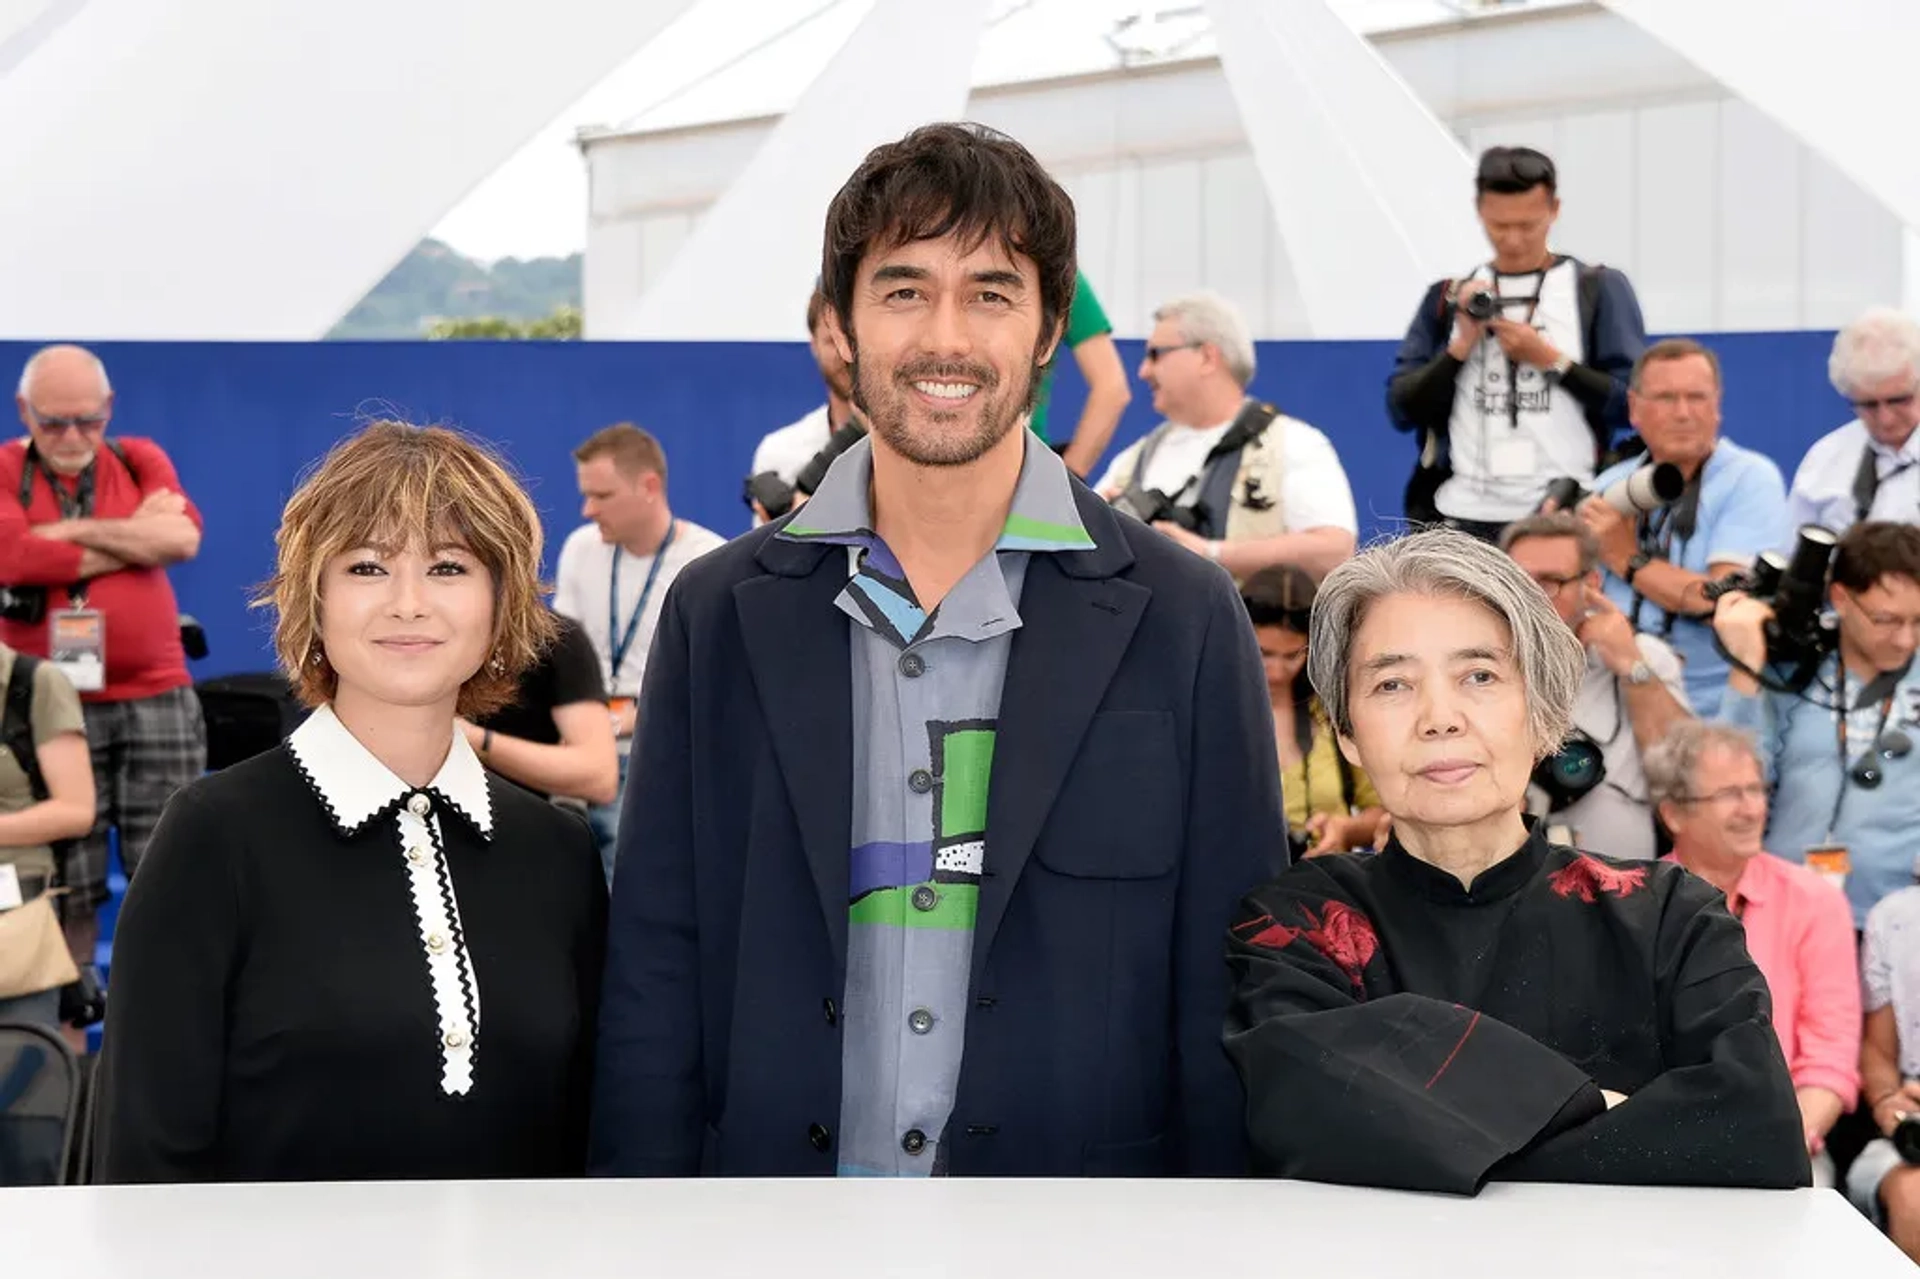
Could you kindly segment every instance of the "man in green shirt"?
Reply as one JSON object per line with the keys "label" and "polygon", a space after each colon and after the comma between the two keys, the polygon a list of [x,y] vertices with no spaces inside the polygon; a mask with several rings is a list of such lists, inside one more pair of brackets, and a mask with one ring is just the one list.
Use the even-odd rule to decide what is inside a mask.
{"label": "man in green shirt", "polygon": [[[1066,465],[1085,480],[1105,451],[1132,396],[1126,372],[1112,338],[1112,326],[1083,271],[1076,274],[1076,285],[1061,346],[1070,349],[1088,387],[1087,399],[1075,431],[1062,450]],[[1055,355],[1046,369],[1029,425],[1042,440],[1048,440],[1048,413]]]}

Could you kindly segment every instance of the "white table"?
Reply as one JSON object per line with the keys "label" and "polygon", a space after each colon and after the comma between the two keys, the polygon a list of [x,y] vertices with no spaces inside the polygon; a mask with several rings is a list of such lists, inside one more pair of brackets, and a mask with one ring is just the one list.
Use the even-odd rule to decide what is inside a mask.
{"label": "white table", "polygon": [[1416,1279],[1647,1279],[1665,1274],[1693,1279],[1871,1279],[1915,1274],[1903,1257],[1833,1191],[1778,1192],[1496,1185],[1474,1200],[1281,1182],[957,1181],[741,1181],[334,1184],[0,1190],[0,1273],[11,1279],[564,1279],[738,1276],[759,1279],[930,1277],[1089,1279],[1359,1279],[1363,1276],[1410,1276]]}

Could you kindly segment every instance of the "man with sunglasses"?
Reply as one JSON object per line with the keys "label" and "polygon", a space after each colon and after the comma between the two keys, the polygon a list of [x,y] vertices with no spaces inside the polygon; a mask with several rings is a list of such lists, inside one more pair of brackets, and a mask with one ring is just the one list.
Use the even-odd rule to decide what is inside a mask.
{"label": "man with sunglasses", "polygon": [[1650,859],[1656,854],[1655,830],[1641,755],[1677,724],[1693,717],[1683,686],[1681,662],[1670,646],[1656,636],[1635,633],[1625,614],[1602,593],[1598,541],[1572,512],[1557,511],[1516,520],[1502,534],[1500,545],[1534,579],[1587,652],[1586,670],[1573,708],[1573,733],[1561,752],[1541,762],[1528,793],[1529,811],[1568,831],[1562,842],[1621,858]]}
{"label": "man with sunglasses", "polygon": [[1769,847],[1826,874],[1845,889],[1858,929],[1878,900],[1914,881],[1916,835],[1920,828],[1920,759],[1913,747],[1920,730],[1920,676],[1913,659],[1920,642],[1920,528],[1907,524],[1871,522],[1856,525],[1841,538],[1832,565],[1830,599],[1838,624],[1836,646],[1804,693],[1764,690],[1753,673],[1767,666],[1765,629],[1772,608],[1737,591],[1720,597],[1712,624],[1734,665],[1718,712],[1721,720],[1756,731],[1776,788],[1768,834]]}
{"label": "man with sunglasses", "polygon": [[1788,520],[1781,532],[1784,546],[1791,546],[1801,525],[1818,524],[1840,534],[1864,519],[1920,522],[1920,361],[1920,323],[1894,308],[1872,307],[1836,335],[1829,361],[1829,378],[1836,391],[1849,402],[1855,417],[1813,443],[1796,471],[1788,497]]}
{"label": "man with sunglasses", "polygon": [[1358,520],[1348,478],[1330,441],[1322,432],[1247,394],[1256,369],[1254,342],[1240,313],[1226,298],[1204,290],[1160,305],[1138,375],[1152,391],[1154,408],[1166,420],[1115,458],[1097,487],[1101,495],[1189,550],[1222,565],[1238,582],[1265,568],[1291,564],[1318,579],[1354,553]]}
{"label": "man with sunglasses", "polygon": [[[1646,342],[1640,306],[1625,274],[1551,251],[1548,241],[1559,212],[1557,174],[1551,158],[1528,147],[1492,147],[1481,156],[1475,180],[1476,207],[1494,256],[1460,280],[1441,280],[1428,289],[1403,340],[1388,385],[1388,412],[1396,429],[1417,434],[1421,450],[1406,496],[1406,515],[1416,522],[1445,522],[1492,542],[1506,523],[1537,510],[1553,478],[1570,476],[1588,487],[1618,433],[1627,427],[1627,377]],[[1490,317],[1474,318],[1475,295],[1493,303]]]}
{"label": "man with sunglasses", "polygon": [[9,591],[0,612],[0,641],[21,652],[52,658],[80,691],[95,777],[99,816],[92,833],[69,848],[60,877],[73,892],[64,903],[76,955],[91,962],[92,908],[106,898],[107,831],[117,826],[123,863],[132,874],[170,795],[206,770],[205,721],[186,666],[169,566],[195,557],[201,541],[201,515],[184,494],[173,464],[158,444],[138,437],[106,438],[115,402],[102,361],[82,347],[61,345],[44,348],[27,361],[15,401],[29,438],[0,446],[0,581]]}

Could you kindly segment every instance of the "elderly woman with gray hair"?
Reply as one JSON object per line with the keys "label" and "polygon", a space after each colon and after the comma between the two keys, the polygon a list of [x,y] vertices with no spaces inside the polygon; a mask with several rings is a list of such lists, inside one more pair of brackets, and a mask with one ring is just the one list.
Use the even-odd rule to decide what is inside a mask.
{"label": "elderly woman with gray hair", "polygon": [[1670,863],[1621,863],[1550,844],[1522,815],[1532,765],[1559,747],[1584,665],[1580,647],[1533,582],[1506,555],[1459,532],[1430,530],[1376,547],[1336,569],[1322,584],[1312,613],[1308,671],[1347,758],[1371,776],[1394,825],[1387,850],[1306,860],[1246,898],[1227,944],[1237,984],[1225,1041],[1248,1092],[1248,1126],[1258,1172],[1292,1178],[1470,1194],[1491,1179],[1787,1187],[1808,1184],[1809,1168],[1794,1091],[1770,1024],[1768,990],[1719,891]]}

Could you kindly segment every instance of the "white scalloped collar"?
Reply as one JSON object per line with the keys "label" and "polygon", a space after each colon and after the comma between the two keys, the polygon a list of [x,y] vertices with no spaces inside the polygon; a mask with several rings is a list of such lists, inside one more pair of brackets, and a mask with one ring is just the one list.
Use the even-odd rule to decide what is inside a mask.
{"label": "white scalloped collar", "polygon": [[[328,811],[337,829],[344,835],[356,834],[374,819],[417,792],[382,763],[345,728],[329,706],[319,707],[287,740],[300,771]],[[448,757],[425,790],[459,811],[484,839],[492,837],[491,802],[485,769],[456,725]]]}

